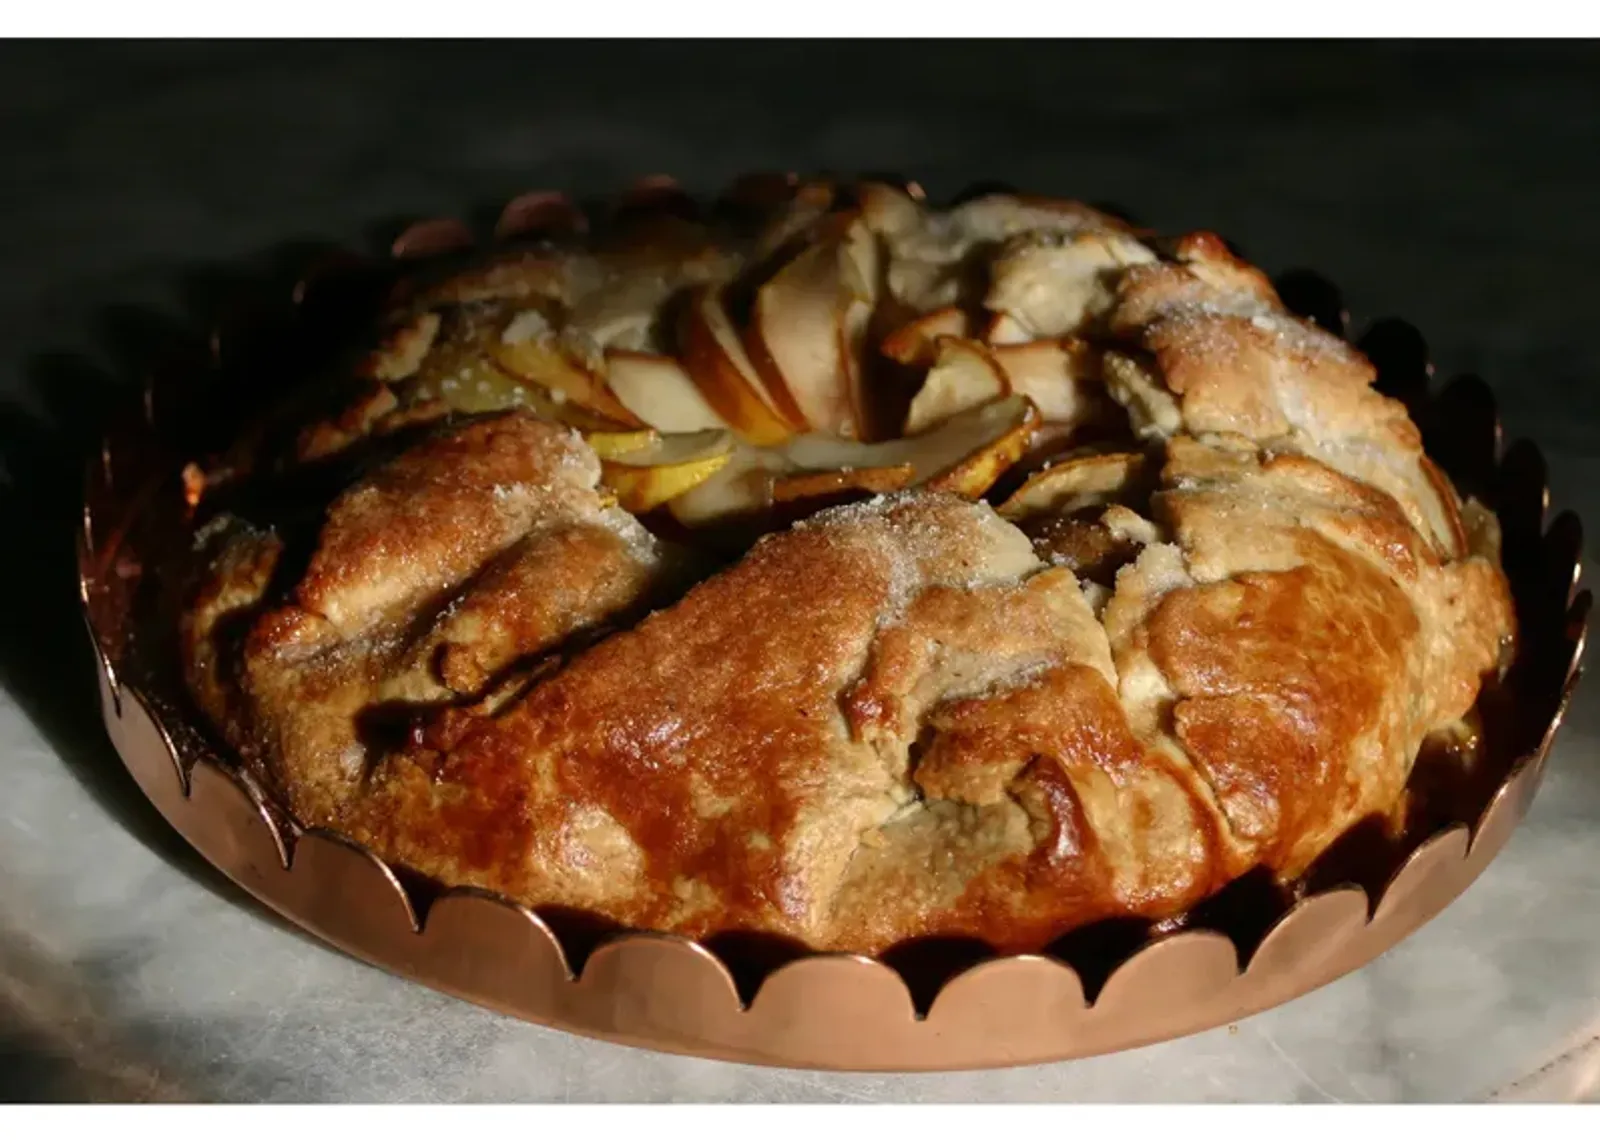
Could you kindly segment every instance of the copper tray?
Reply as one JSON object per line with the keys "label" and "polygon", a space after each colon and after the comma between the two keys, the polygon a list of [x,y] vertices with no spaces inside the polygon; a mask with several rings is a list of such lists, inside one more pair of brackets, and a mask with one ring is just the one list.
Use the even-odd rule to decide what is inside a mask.
{"label": "copper tray", "polygon": [[[180,466],[208,431],[215,438],[258,389],[315,359],[397,272],[473,244],[472,230],[456,220],[433,220],[407,228],[384,260],[340,255],[298,281],[285,303],[254,310],[211,338],[207,354],[156,373],[89,465],[79,546],[80,592],[98,663],[103,716],[115,747],[147,797],[206,860],[288,920],[352,955],[428,986],[529,1021],[626,1044],[741,1062],[810,1068],[899,1071],[995,1067],[1090,1056],[1173,1038],[1241,1019],[1317,988],[1365,964],[1437,915],[1481,873],[1516,827],[1537,790],[1550,746],[1579,676],[1591,596],[1577,587],[1581,529],[1569,512],[1549,522],[1544,460],[1526,441],[1503,450],[1493,400],[1481,380],[1462,378],[1434,394],[1424,341],[1411,327],[1391,319],[1372,326],[1360,343],[1380,370],[1379,387],[1409,404],[1434,456],[1460,486],[1497,510],[1522,633],[1520,655],[1486,715],[1496,730],[1476,780],[1453,788],[1430,823],[1393,845],[1350,844],[1290,901],[1240,883],[1176,924],[1151,930],[1074,933],[1044,954],[996,958],[936,943],[893,963],[850,955],[773,955],[757,947],[714,947],[659,933],[590,934],[479,891],[432,890],[334,834],[301,828],[212,745],[162,660],[159,634],[141,636],[141,590],[158,580],[164,546],[183,530]],[[530,194],[508,204],[494,230],[497,244],[585,223],[583,215],[558,195]],[[1293,274],[1279,283],[1289,306],[1343,335],[1349,322],[1335,289],[1314,274]],[[684,200],[665,180],[648,180],[628,204],[681,210]]]}

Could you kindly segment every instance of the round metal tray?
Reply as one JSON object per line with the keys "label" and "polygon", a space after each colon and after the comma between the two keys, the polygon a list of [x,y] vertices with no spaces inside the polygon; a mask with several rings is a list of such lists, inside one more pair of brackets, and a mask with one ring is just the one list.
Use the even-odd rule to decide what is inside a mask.
{"label": "round metal tray", "polygon": [[[346,839],[300,827],[210,741],[181,689],[161,667],[160,637],[141,636],[140,587],[159,575],[164,548],[184,527],[179,469],[195,434],[226,420],[212,411],[310,361],[395,268],[456,252],[474,241],[469,227],[437,219],[407,229],[386,261],[340,256],[297,284],[290,298],[213,337],[206,358],[156,373],[137,406],[116,422],[88,472],[79,549],[81,598],[97,654],[104,719],[116,749],[150,801],[205,858],[273,910],[334,946],[401,976],[523,1019],[632,1045],[745,1062],[824,1069],[913,1070],[992,1067],[1088,1056],[1172,1038],[1235,1021],[1321,986],[1375,958],[1437,914],[1481,873],[1520,821],[1538,786],[1547,754],[1577,679],[1591,598],[1577,589],[1581,531],[1570,513],[1549,522],[1543,460],[1527,442],[1503,450],[1490,390],[1470,377],[1433,392],[1424,343],[1400,321],[1378,322],[1359,343],[1380,371],[1379,387],[1409,404],[1433,456],[1458,484],[1498,512],[1521,633],[1520,651],[1501,694],[1497,755],[1482,762],[1489,777],[1450,822],[1312,883],[1291,905],[1263,905],[1241,885],[1161,934],[1076,933],[1043,954],[983,959],[949,949],[894,963],[847,955],[761,956],[758,950],[707,946],[663,933],[622,933],[595,940],[539,913],[477,891],[431,892]],[[496,226],[496,243],[582,222],[582,215],[560,196],[539,193],[512,201]],[[1343,335],[1348,322],[1336,290],[1312,274],[1280,281],[1286,304]],[[677,203],[671,187],[653,180],[633,196],[649,208]]]}

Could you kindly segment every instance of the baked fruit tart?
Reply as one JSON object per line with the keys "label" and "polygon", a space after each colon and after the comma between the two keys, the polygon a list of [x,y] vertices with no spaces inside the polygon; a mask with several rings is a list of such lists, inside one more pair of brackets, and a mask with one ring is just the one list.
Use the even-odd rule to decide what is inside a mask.
{"label": "baked fruit tart", "polygon": [[1268,278],[1212,234],[1154,235],[1079,203],[994,192],[936,209],[912,187],[750,180],[708,215],[677,211],[670,196],[591,233],[560,234],[420,267],[394,290],[370,339],[339,368],[299,383],[226,452],[188,469],[196,558],[179,624],[186,686],[215,731],[302,826],[336,830],[416,878],[696,939],[751,932],[818,949],[874,954],[926,936],[973,938],[1000,952],[1031,951],[1097,920],[1177,918],[1250,872],[1290,885],[1359,822],[1403,823],[1415,759],[1441,749],[1471,763],[1478,698],[1510,662],[1515,623],[1493,514],[1458,493],[1427,455],[1404,405],[1375,391],[1370,363],[1341,338],[1289,313]]}

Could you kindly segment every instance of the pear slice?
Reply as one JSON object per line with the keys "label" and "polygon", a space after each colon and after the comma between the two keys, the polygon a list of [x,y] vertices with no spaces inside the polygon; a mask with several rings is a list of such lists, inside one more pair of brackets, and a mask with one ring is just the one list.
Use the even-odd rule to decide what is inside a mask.
{"label": "pear slice", "polygon": [[1084,455],[1064,460],[1034,475],[998,508],[999,514],[1011,519],[1043,514],[1065,515],[1115,499],[1143,479],[1148,467],[1148,458],[1141,453],[1117,452]]}
{"label": "pear slice", "polygon": [[875,231],[890,236],[896,236],[914,231],[925,225],[926,214],[923,204],[905,189],[881,182],[869,181],[856,188],[856,199],[864,221]]}
{"label": "pear slice", "polygon": [[[1038,411],[1021,395],[1009,395],[959,413],[921,436],[867,444],[834,440],[818,436],[797,437],[783,450],[792,468],[803,471],[886,469],[909,464],[914,471],[913,484],[976,496],[1022,455],[1040,422]],[[994,471],[987,483],[977,479],[979,469]]]}
{"label": "pear slice", "polygon": [[698,527],[738,520],[764,520],[778,504],[788,506],[791,518],[797,501],[861,491],[876,494],[920,485],[977,499],[1023,454],[1040,422],[1038,412],[1026,398],[1013,395],[958,414],[923,436],[871,443],[850,441],[819,434],[796,436],[779,447],[767,449],[739,447],[725,467],[667,504],[668,511],[683,525]]}
{"label": "pear slice", "polygon": [[1038,411],[1025,397],[1013,396],[976,410],[969,420],[956,419],[946,424],[969,429],[983,444],[924,483],[929,490],[949,492],[972,499],[981,498],[1027,451],[1040,421]]}
{"label": "pear slice", "polygon": [[808,182],[797,184],[777,215],[766,223],[756,240],[752,252],[752,261],[758,261],[771,256],[821,221],[837,199],[835,188],[826,182]]}
{"label": "pear slice", "polygon": [[646,512],[675,499],[707,480],[728,464],[733,454],[734,442],[732,434],[724,430],[660,437],[653,434],[638,448],[621,448],[602,460],[602,483],[616,494],[620,506],[630,512]]}
{"label": "pear slice", "polygon": [[847,229],[842,241],[840,255],[844,289],[844,302],[839,327],[840,346],[846,375],[848,401],[854,416],[843,434],[858,439],[872,439],[874,427],[867,392],[866,361],[867,340],[878,302],[878,288],[882,270],[882,251],[878,240],[871,230],[858,221]]}
{"label": "pear slice", "polygon": [[[637,425],[630,416],[607,416],[542,383],[527,380],[507,369],[496,358],[496,343],[503,337],[504,318],[481,318],[456,314],[444,319],[419,370],[391,386],[405,416],[423,416],[433,407],[467,415],[524,407],[544,419],[586,431],[617,430]],[[588,383],[585,378],[579,377],[568,383],[578,387]],[[563,363],[556,368],[564,374],[566,367]]]}
{"label": "pear slice", "polygon": [[885,338],[880,349],[885,356],[903,365],[929,367],[936,360],[939,339],[946,337],[965,338],[969,336],[971,323],[967,314],[958,307],[949,306],[919,316],[896,329]]}
{"label": "pear slice", "polygon": [[1034,403],[1044,421],[1051,424],[1079,424],[1093,419],[1104,405],[1103,388],[1099,381],[1098,356],[1088,344],[1074,339],[1052,339],[995,347],[988,351],[1005,376],[1011,391],[1024,394]]}
{"label": "pear slice", "polygon": [[878,267],[877,239],[857,218],[843,217],[830,221],[830,232],[802,250],[756,290],[747,337],[751,359],[780,405],[796,413],[802,427],[848,439],[859,439],[866,435],[861,372],[862,344],[876,303]]}
{"label": "pear slice", "polygon": [[773,500],[778,503],[818,500],[858,491],[876,495],[897,491],[908,487],[916,477],[915,467],[909,463],[883,467],[806,473],[776,478],[773,485]]}
{"label": "pear slice", "polygon": [[653,428],[640,430],[600,431],[584,433],[584,439],[602,460],[615,460],[659,444],[660,436]]}
{"label": "pear slice", "polygon": [[603,365],[585,344],[554,332],[538,311],[529,310],[515,316],[490,345],[491,358],[496,367],[519,382],[544,389],[558,404],[568,401],[618,424],[630,427],[644,427],[607,389],[600,374]]}
{"label": "pear slice", "polygon": [[1019,322],[1008,314],[998,313],[991,316],[985,326],[983,340],[991,346],[1003,346],[1027,343],[1033,339],[1033,334]]}
{"label": "pear slice", "polygon": [[904,435],[910,437],[919,435],[956,415],[1004,396],[1011,388],[1006,373],[987,348],[980,343],[963,338],[941,338],[937,344],[937,358],[910,405],[904,424]]}
{"label": "pear slice", "polygon": [[828,508],[871,497],[899,491],[909,486],[915,478],[915,469],[910,463],[896,466],[867,469],[854,469],[779,477],[773,484],[771,526],[783,527]]}
{"label": "pear slice", "polygon": [[664,433],[688,433],[729,427],[706,400],[689,375],[675,359],[661,355],[613,349],[605,352],[606,384],[612,395],[639,421]]}
{"label": "pear slice", "polygon": [[683,364],[706,402],[728,426],[755,445],[780,444],[804,424],[790,410],[783,409],[756,370],[729,319],[719,291],[711,287],[701,287],[691,292],[684,313],[680,334]]}
{"label": "pear slice", "polygon": [[649,429],[628,433],[591,434],[591,438],[602,437],[612,446],[606,459],[615,461],[622,466],[635,468],[668,466],[712,456],[722,456],[732,451],[737,442],[728,430],[709,430],[679,434],[659,434]]}
{"label": "pear slice", "polygon": [[776,474],[787,465],[781,451],[741,447],[735,450],[727,463],[709,478],[668,503],[667,510],[678,523],[691,528],[707,527],[734,521],[759,521],[772,504]]}

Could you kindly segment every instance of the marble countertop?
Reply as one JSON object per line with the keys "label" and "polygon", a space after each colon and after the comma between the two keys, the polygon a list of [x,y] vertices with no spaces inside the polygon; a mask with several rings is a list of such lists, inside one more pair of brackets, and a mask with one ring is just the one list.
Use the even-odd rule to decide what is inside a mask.
{"label": "marble countertop", "polygon": [[1400,48],[1016,44],[828,45],[52,45],[0,44],[0,426],[0,585],[14,609],[0,629],[0,1099],[201,1100],[710,1100],[1600,1100],[1600,704],[1583,685],[1529,817],[1485,876],[1429,926],[1370,966],[1316,993],[1230,1028],[1096,1060],[983,1073],[861,1076],[758,1069],[665,1056],[588,1041],[501,1018],[366,967],[276,922],[203,865],[141,799],[104,738],[73,600],[70,539],[78,455],[97,427],[92,415],[151,347],[183,334],[246,268],[278,260],[307,240],[367,243],[403,217],[484,208],[532,186],[601,191],[632,175],[669,170],[698,190],[752,167],[905,171],[939,194],[985,178],[1122,205],[1153,225],[1218,229],[1273,271],[1311,264],[1343,284],[1357,321],[1402,314],[1427,332],[1441,373],[1480,372],[1500,396],[1508,438],[1531,436],[1547,451],[1554,505],[1600,521],[1600,342],[1592,337],[1600,240],[1593,125],[1600,113],[1593,47]]}

